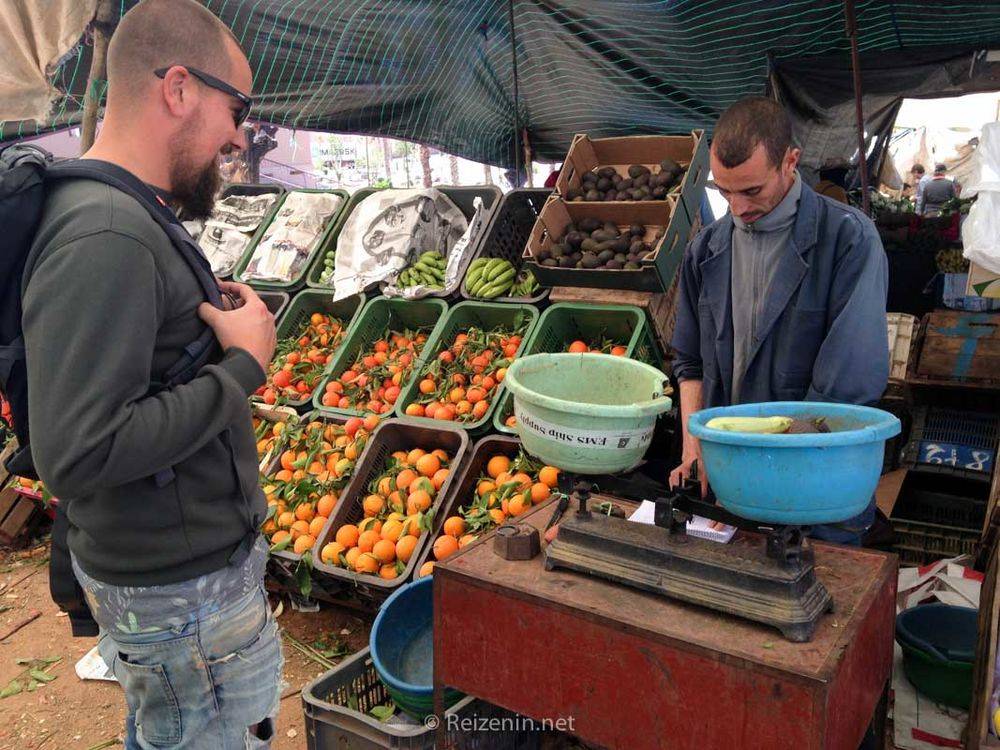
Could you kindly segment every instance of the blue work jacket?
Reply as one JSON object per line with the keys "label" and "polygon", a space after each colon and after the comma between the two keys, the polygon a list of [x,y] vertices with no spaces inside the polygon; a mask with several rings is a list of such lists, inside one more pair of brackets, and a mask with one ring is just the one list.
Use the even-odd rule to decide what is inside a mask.
{"label": "blue work jacket", "polygon": [[[752,345],[740,396],[740,403],[805,400],[861,404],[877,403],[885,390],[889,369],[886,305],[888,275],[887,260],[874,224],[860,211],[820,195],[804,184],[791,238],[778,258],[779,265],[767,294],[757,336]],[[731,281],[733,219],[729,213],[704,229],[688,246],[681,267],[673,342],[673,370],[678,380],[701,380],[705,408],[732,404],[734,344]]]}

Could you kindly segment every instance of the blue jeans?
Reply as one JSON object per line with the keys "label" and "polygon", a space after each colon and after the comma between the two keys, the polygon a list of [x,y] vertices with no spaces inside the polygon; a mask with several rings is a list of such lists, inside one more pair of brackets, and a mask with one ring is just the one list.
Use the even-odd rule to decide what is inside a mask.
{"label": "blue jeans", "polygon": [[876,514],[876,506],[874,498],[867,508],[858,515],[838,524],[818,525],[813,527],[810,536],[819,540],[828,542],[854,546],[861,546],[863,536],[873,524]]}
{"label": "blue jeans", "polygon": [[262,587],[208,615],[193,616],[187,624],[151,633],[103,632],[97,648],[123,687],[128,706],[126,750],[169,748],[176,750],[256,750],[269,747],[277,716],[283,660],[277,626]]}

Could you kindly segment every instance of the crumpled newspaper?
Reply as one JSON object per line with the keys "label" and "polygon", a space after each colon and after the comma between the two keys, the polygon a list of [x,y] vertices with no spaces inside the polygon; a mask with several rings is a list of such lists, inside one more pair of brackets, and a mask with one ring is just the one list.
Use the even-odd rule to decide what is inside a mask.
{"label": "crumpled newspaper", "polygon": [[379,282],[394,276],[407,265],[412,257],[426,251],[436,250],[449,257],[452,249],[465,234],[468,224],[464,215],[444,193],[434,188],[398,190],[380,190],[362,200],[349,215],[338,237],[334,277],[334,299],[339,300],[356,294]]}
{"label": "crumpled newspaper", "polygon": [[306,264],[322,238],[325,230],[342,205],[343,197],[332,193],[292,191],[288,195],[262,237],[242,275],[246,279],[286,282],[290,281],[304,271]]}
{"label": "crumpled newspaper", "polygon": [[[448,253],[444,286],[446,290],[457,286],[475,249],[477,240],[485,227],[486,213],[482,199],[478,197],[474,199],[475,212],[464,234],[452,247]],[[384,296],[408,299],[420,299],[441,291],[422,285],[398,288],[394,285],[398,275],[398,271],[382,289]],[[407,265],[415,263],[421,252],[415,251]]]}

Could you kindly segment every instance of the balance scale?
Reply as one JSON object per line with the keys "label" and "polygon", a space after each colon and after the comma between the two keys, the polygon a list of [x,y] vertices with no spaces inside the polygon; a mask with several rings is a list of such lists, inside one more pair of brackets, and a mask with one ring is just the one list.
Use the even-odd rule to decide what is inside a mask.
{"label": "balance scale", "polygon": [[[691,478],[673,492],[642,475],[590,477],[569,475],[561,478],[561,489],[570,498],[566,514],[559,522],[559,534],[546,548],[545,569],[562,568],[624,584],[775,627],[791,642],[811,641],[820,617],[834,608],[832,598],[815,576],[813,549],[807,537],[809,526],[764,526],[733,515],[720,507],[701,501],[696,465]],[[591,492],[599,491],[633,500],[649,500],[655,503],[654,525],[634,522],[590,509]],[[716,543],[686,534],[686,523],[694,514],[746,530],[763,534],[738,545]]]}

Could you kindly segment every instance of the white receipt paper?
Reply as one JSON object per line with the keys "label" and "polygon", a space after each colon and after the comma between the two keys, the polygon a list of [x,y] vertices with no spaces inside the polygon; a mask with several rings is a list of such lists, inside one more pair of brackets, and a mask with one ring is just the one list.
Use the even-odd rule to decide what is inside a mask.
{"label": "white receipt paper", "polygon": [[[695,515],[686,523],[686,530],[689,535],[720,543],[729,543],[736,531],[736,526],[724,525],[722,529],[715,529],[711,527],[712,521],[703,517]],[[643,501],[637,510],[630,516],[629,521],[648,524],[654,524],[655,503],[648,501]]]}

